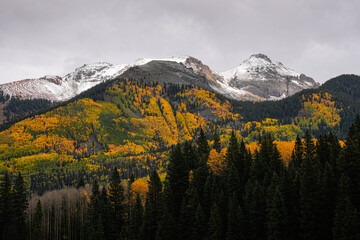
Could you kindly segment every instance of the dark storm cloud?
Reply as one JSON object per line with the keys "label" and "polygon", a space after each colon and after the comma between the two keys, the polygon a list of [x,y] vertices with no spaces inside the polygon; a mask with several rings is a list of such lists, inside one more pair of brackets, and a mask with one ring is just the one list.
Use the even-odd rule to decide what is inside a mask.
{"label": "dark storm cloud", "polygon": [[106,61],[116,64],[129,63],[140,57],[158,58],[179,55],[191,55],[200,59],[214,69],[220,71],[232,68],[239,64],[251,54],[260,52],[268,55],[271,59],[281,61],[287,66],[313,77],[318,81],[322,82],[341,73],[351,73],[360,74],[360,14],[360,0],[299,0],[295,1],[285,0],[232,0],[227,1],[183,0],[179,1],[167,0],[97,0],[0,0],[0,82],[6,82],[49,74],[62,75],[86,63]]}

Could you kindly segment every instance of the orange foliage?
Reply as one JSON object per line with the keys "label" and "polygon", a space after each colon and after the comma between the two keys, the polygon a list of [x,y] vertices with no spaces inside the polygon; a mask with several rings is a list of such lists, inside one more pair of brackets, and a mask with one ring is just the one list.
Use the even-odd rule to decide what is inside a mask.
{"label": "orange foliage", "polygon": [[138,192],[140,196],[143,201],[145,200],[146,194],[148,191],[148,184],[146,178],[142,178],[134,181],[131,186],[130,192],[133,199],[134,200],[136,196],[136,195]]}
{"label": "orange foliage", "polygon": [[209,156],[207,163],[207,164],[215,175],[219,176],[223,176],[224,172],[225,171],[227,167],[226,160],[226,156],[227,148],[223,148],[219,154],[215,149],[213,149],[211,150]]}

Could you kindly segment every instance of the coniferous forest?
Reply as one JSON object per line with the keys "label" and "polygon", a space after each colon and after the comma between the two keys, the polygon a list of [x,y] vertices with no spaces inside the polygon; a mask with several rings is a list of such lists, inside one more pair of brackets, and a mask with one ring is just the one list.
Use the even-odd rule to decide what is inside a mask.
{"label": "coniferous forest", "polygon": [[[285,165],[271,135],[259,137],[259,149],[252,154],[233,132],[228,146],[221,146],[218,133],[214,130],[211,146],[202,129],[195,143],[188,142],[172,147],[165,179],[161,179],[156,171],[152,172],[145,185],[139,185],[133,175],[127,180],[121,180],[118,169],[114,168],[108,181],[94,178],[90,185],[85,183],[82,177],[78,181],[77,187],[51,191],[39,196],[32,195],[29,199],[29,193],[21,173],[11,178],[5,173],[0,186],[0,235],[3,240],[22,239],[97,239],[158,239],[308,239],[360,239],[360,117],[358,116],[350,128],[345,143],[341,144],[334,133],[323,134],[315,141],[308,130],[302,137],[297,136],[290,162]],[[223,147],[227,147],[223,161],[216,157],[224,151]]]}

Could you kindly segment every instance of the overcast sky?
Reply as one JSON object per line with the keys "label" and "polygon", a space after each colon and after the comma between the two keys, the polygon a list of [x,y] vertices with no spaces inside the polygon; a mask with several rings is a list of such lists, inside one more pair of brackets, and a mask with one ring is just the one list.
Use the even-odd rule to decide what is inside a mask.
{"label": "overcast sky", "polygon": [[141,57],[160,58],[181,55],[191,55],[201,60],[215,70],[219,72],[233,68],[254,53],[264,53],[274,61],[280,61],[286,66],[312,77],[319,82],[323,82],[331,78],[344,73],[360,74],[360,0],[354,0],[205,0],[30,0],[0,0],[0,83],[47,75],[63,75],[86,63],[105,61],[115,64],[129,63]]}

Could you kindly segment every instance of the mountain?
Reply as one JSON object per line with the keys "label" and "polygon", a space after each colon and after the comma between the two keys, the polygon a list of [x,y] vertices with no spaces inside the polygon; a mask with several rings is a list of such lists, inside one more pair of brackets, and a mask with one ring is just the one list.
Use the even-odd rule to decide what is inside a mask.
{"label": "mountain", "polygon": [[278,100],[292,95],[304,89],[315,88],[319,87],[319,84],[312,79],[303,74],[298,73],[291,69],[286,67],[281,62],[272,62],[265,54],[256,54],[251,56],[236,68],[221,73],[224,79],[224,85],[230,88],[243,92],[244,96],[251,94],[258,96],[258,100]]}
{"label": "mountain", "polygon": [[[239,66],[223,73],[218,73],[203,63],[199,60],[192,57],[175,57],[167,59],[140,59],[131,64],[114,65],[104,62],[92,64],[87,64],[62,77],[58,76],[46,76],[36,79],[28,79],[0,85],[0,91],[11,98],[28,99],[46,99],[52,101],[65,101],[74,97],[84,91],[100,83],[122,75],[126,71],[132,69],[134,73],[139,66],[144,66],[142,69],[148,73],[154,72],[157,77],[170,77],[165,81],[180,84],[192,84],[202,87],[206,86],[215,91],[225,96],[238,100],[248,100],[252,101],[273,100],[284,98],[304,89],[319,87],[318,83],[303,74],[299,74],[279,63],[272,63],[270,59],[262,54],[256,54],[246,60]],[[136,77],[140,77],[138,72]]]}
{"label": "mountain", "polygon": [[[251,149],[255,149],[259,136],[270,133],[277,142],[282,154],[288,149],[297,135],[303,135],[308,128],[314,136],[332,131],[343,139],[349,125],[360,110],[360,76],[345,75],[332,79],[317,89],[307,89],[279,101],[249,102],[232,100],[212,91],[210,82],[204,77],[209,70],[204,66],[196,69],[204,76],[196,78],[200,87],[191,83],[196,75],[190,67],[184,68],[180,63],[165,61],[152,61],[147,64],[133,67],[123,72],[130,77],[120,77],[103,82],[54,108],[41,114],[31,116],[12,125],[0,132],[0,170],[9,169],[22,172],[36,181],[40,176],[50,180],[48,186],[31,185],[32,190],[38,189],[47,190],[70,183],[83,172],[103,178],[115,165],[119,168],[123,177],[128,178],[134,171],[137,177],[147,176],[154,169],[166,170],[169,151],[174,144],[192,141],[198,136],[201,127],[209,134],[208,139],[212,139],[211,134],[216,126],[219,132],[222,146],[226,146],[229,140],[228,136],[233,131],[245,141]],[[172,67],[171,71],[164,72],[164,65],[166,70]],[[178,81],[184,83],[179,86]]]}
{"label": "mountain", "polygon": [[[86,64],[79,68],[75,69],[75,71],[67,74],[63,77],[57,76],[46,76],[35,79],[27,79],[4,84],[0,85],[0,91],[2,91],[4,95],[8,95],[11,99],[13,97],[21,99],[46,99],[52,101],[65,101],[74,97],[84,91],[91,88],[100,83],[114,78],[120,75],[129,68],[139,65],[143,65],[153,60],[151,59],[139,59],[131,64],[113,65],[109,63],[103,62],[92,64]],[[185,58],[172,58],[164,60],[179,62],[185,61]]]}

